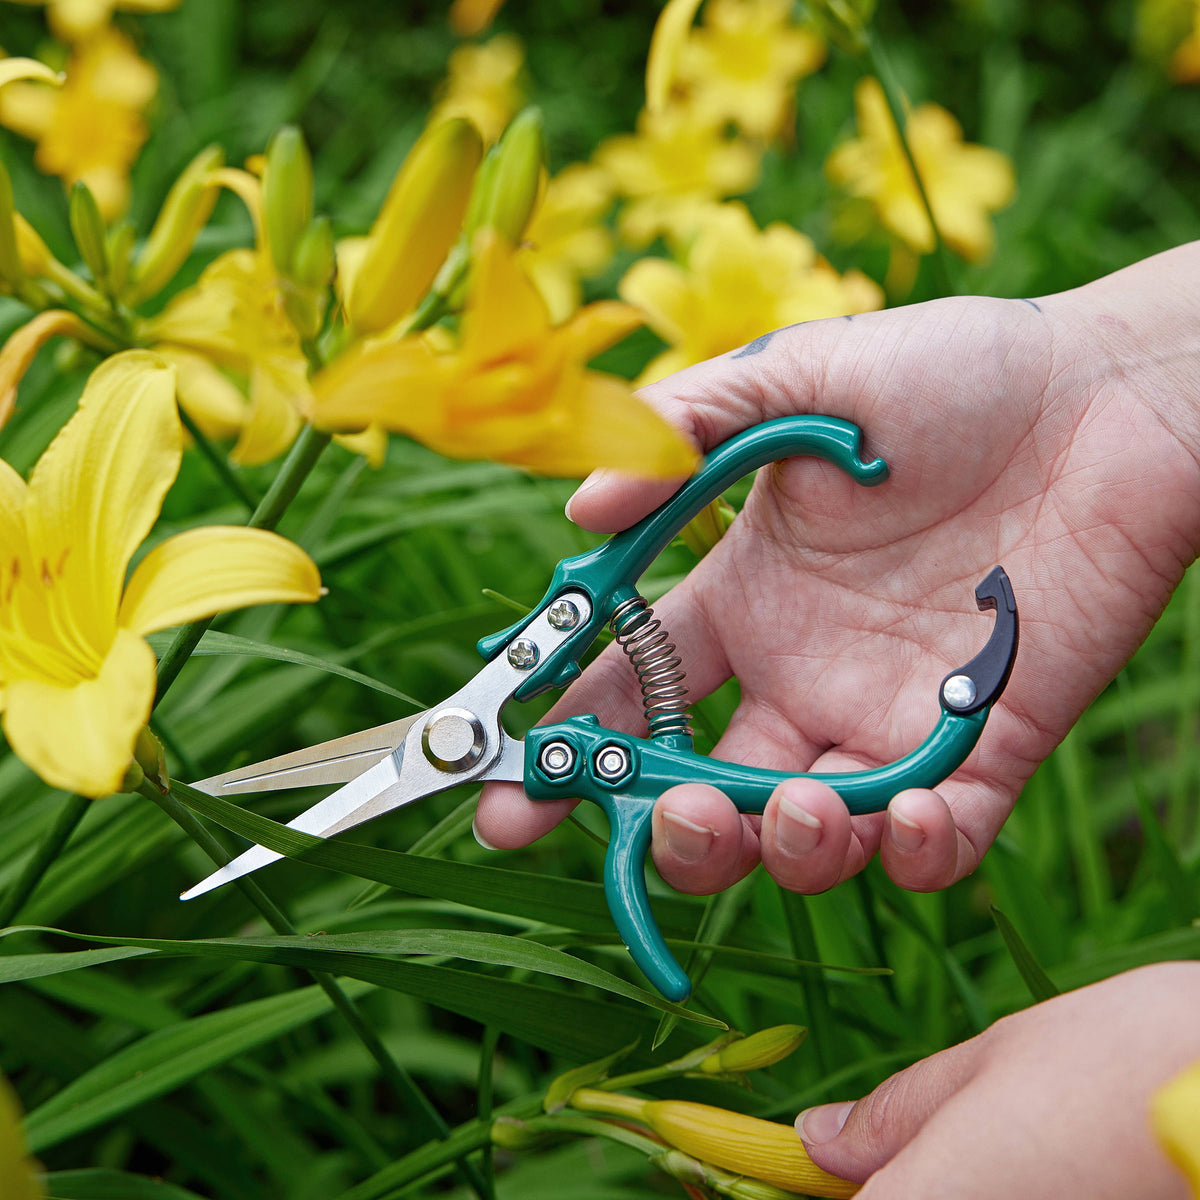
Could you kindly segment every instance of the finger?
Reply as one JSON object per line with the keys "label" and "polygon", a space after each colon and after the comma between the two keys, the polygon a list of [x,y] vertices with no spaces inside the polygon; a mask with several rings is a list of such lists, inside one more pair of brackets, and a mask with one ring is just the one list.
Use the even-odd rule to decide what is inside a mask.
{"label": "finger", "polygon": [[493,782],[485,785],[480,797],[472,827],[476,840],[487,849],[515,849],[530,844],[546,834],[565,818],[574,808],[576,800],[530,801],[519,784],[507,782]]}
{"label": "finger", "polygon": [[881,844],[881,861],[888,874],[899,886],[915,891],[932,891],[944,888],[973,871],[978,865],[980,856],[975,846],[957,826],[950,806],[938,791],[911,789],[900,793],[889,803]]}
{"label": "finger", "polygon": [[758,860],[758,839],[750,826],[727,797],[715,787],[703,784],[683,784],[667,790],[656,804],[652,820],[652,849],[654,863],[661,877],[672,887],[687,894],[706,895],[725,889],[749,873]]}
{"label": "finger", "polygon": [[766,869],[780,886],[795,892],[813,894],[827,890],[842,880],[853,863],[851,874],[862,866],[860,845],[857,855],[851,855],[852,832],[850,816],[843,801],[831,787],[816,780],[797,778],[781,783],[773,793],[764,811],[760,836],[761,858]]}
{"label": "finger", "polygon": [[973,1039],[921,1061],[896,1074],[859,1101],[828,1104],[806,1110],[796,1117],[796,1129],[814,1162],[827,1171],[859,1183],[890,1161],[916,1136],[929,1118],[973,1078],[982,1052],[979,1039]]}

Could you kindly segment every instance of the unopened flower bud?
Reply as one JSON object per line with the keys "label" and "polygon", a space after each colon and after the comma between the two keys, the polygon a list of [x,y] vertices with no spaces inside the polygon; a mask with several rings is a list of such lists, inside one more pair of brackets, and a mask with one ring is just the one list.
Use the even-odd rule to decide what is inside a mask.
{"label": "unopened flower bud", "polygon": [[542,115],[537,107],[528,107],[514,118],[488,157],[489,169],[481,171],[477,180],[478,200],[473,196],[464,230],[468,240],[480,229],[492,229],[514,244],[519,242],[538,201],[546,158]]}
{"label": "unopened flower bud", "polygon": [[432,282],[458,235],[471,191],[471,182],[482,156],[482,140],[474,125],[462,118],[452,118],[433,125],[421,135],[395,179],[369,235],[369,243],[349,296],[348,315],[353,328],[364,333],[383,330],[414,309]]}
{"label": "unopened flower bud", "polygon": [[164,792],[169,789],[170,780],[163,748],[160,742],[148,726],[144,726],[139,733],[135,742],[133,766],[139,768],[147,779]]}
{"label": "unopened flower bud", "polygon": [[15,218],[15,206],[10,176],[4,165],[0,161],[0,277],[11,286],[18,286],[23,282],[25,275],[18,246]]}
{"label": "unopened flower bud", "polygon": [[53,255],[40,236],[19,212],[14,214],[17,247],[22,269],[27,276],[39,277],[47,273],[56,261]]}
{"label": "unopened flower bud", "polygon": [[292,278],[298,287],[315,290],[324,289],[332,281],[335,268],[335,251],[332,224],[328,216],[319,216],[311,222],[299,239],[292,261]]}
{"label": "unopened flower bud", "polygon": [[158,293],[171,280],[190,254],[197,236],[210,217],[218,195],[218,188],[211,177],[224,163],[223,149],[211,145],[196,156],[172,185],[132,271],[133,293],[130,299],[135,304]]}
{"label": "unopened flower bud", "polygon": [[727,1045],[705,1059],[699,1065],[697,1069],[707,1074],[734,1074],[767,1067],[787,1057],[801,1045],[807,1036],[807,1028],[791,1024],[777,1026],[762,1030]]}
{"label": "unopened flower bud", "polygon": [[680,532],[681,541],[700,558],[708,553],[725,534],[736,515],[736,511],[721,498],[717,498],[703,509]]}
{"label": "unopened flower bud", "polygon": [[109,269],[107,249],[107,230],[96,199],[86,183],[80,180],[73,185],[70,194],[68,214],[71,230],[78,250],[94,281],[102,285],[108,279]]}
{"label": "unopened flower bud", "polygon": [[312,223],[313,203],[313,169],[310,155],[300,130],[286,125],[275,133],[268,146],[263,174],[263,210],[266,238],[275,267],[281,275],[291,278],[293,259],[302,236]]}
{"label": "unopened flower bud", "polygon": [[514,1151],[521,1151],[537,1147],[546,1140],[545,1135],[529,1127],[524,1121],[508,1116],[500,1116],[493,1121],[490,1132],[491,1141],[495,1146]]}
{"label": "unopened flower bud", "polygon": [[124,290],[128,281],[132,263],[132,254],[137,238],[135,227],[128,220],[122,220],[110,229],[106,241],[106,255],[108,263],[110,287],[114,295],[120,295]]}
{"label": "unopened flower bud", "polygon": [[859,54],[864,50],[866,29],[874,13],[876,0],[809,0],[808,10],[818,31],[848,53]]}

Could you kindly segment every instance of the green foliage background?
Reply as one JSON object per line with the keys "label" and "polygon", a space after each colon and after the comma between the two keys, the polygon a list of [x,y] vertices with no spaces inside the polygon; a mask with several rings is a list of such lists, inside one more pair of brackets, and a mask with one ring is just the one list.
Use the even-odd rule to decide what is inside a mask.
{"label": "green foliage background", "polygon": [[[0,1068],[17,1085],[52,1197],[350,1200],[451,1192],[462,1185],[436,1148],[406,1159],[429,1140],[421,1122],[313,985],[306,968],[341,973],[378,1036],[450,1125],[470,1131],[480,1105],[530,1102],[558,1071],[641,1037],[635,1059],[649,1060],[662,1013],[639,999],[552,975],[538,946],[560,947],[640,987],[605,919],[600,889],[603,831],[589,813],[518,854],[488,854],[469,835],[471,797],[452,793],[368,827],[349,839],[422,857],[422,863],[347,852],[359,871],[408,883],[392,888],[302,862],[276,865],[262,880],[306,936],[267,945],[177,943],[267,932],[235,888],[181,906],[174,897],[209,865],[163,814],[136,795],[96,801],[19,919],[85,936],[158,941],[126,949],[29,931],[0,940]],[[744,1092],[722,1084],[681,1084],[674,1092],[785,1119],[812,1102],[860,1094],[896,1068],[971,1034],[1051,988],[1069,988],[1150,960],[1199,956],[1196,791],[1200,783],[1200,579],[1191,574],[1143,650],[1029,785],[1014,815],[977,875],[936,896],[902,893],[876,867],[831,894],[808,899],[781,893],[761,871],[721,898],[658,900],[663,926],[681,939],[718,943],[695,1006],[745,1031],[792,1020],[810,1025],[810,1043]],[[326,455],[281,528],[315,556],[331,594],[310,610],[259,609],[223,620],[220,630],[261,646],[287,647],[384,681],[384,690],[211,638],[174,687],[158,722],[176,775],[185,780],[411,712],[387,687],[430,704],[477,670],[473,642],[511,619],[486,588],[532,604],[556,559],[590,543],[560,515],[570,487],[490,465],[452,463],[398,441],[379,473],[337,449]],[[1200,223],[1200,97],[1132,54],[1133,4],[1059,0],[974,0],[918,5],[882,2],[876,25],[910,97],[939,101],[962,119],[968,138],[1001,148],[1016,161],[1019,197],[997,220],[998,250],[990,264],[956,268],[959,291],[1028,297],[1070,287],[1196,236]],[[381,5],[370,0],[186,0],[178,12],[136,23],[163,76],[154,134],[135,171],[135,218],[144,231],[174,175],[203,144],[220,140],[232,162],[259,151],[280,123],[298,122],[314,151],[319,208],[336,215],[340,233],[362,232],[420,126],[454,43],[442,4]],[[641,69],[658,5],[577,0],[511,1],[496,23],[525,42],[529,98],[544,108],[553,170],[587,155],[602,136],[631,129],[642,100]],[[760,221],[783,218],[803,229],[838,266],[861,265],[882,279],[887,248],[839,245],[822,160],[851,126],[855,61],[838,54],[797,92],[795,146],[772,152],[750,206]],[[628,1151],[569,1144],[496,1163],[500,1196],[639,1197],[675,1189]],[[10,886],[65,805],[10,755],[0,760],[0,895]],[[65,360],[40,362],[22,389],[20,414],[0,435],[0,455],[25,471],[71,410],[85,373]],[[73,258],[60,184],[35,173],[29,148],[10,135],[0,143],[22,209],[68,262]],[[156,537],[195,523],[245,519],[198,458],[189,455]],[[250,237],[242,210],[224,199],[181,284],[218,251]],[[10,53],[30,53],[45,36],[40,12],[4,5],[0,41]],[[732,684],[701,706],[700,724],[709,745],[737,702]],[[517,934],[531,957],[520,966],[501,961],[474,933]],[[652,597],[691,566],[688,551],[672,547],[647,580]],[[313,797],[292,793],[256,802],[254,811],[285,821]],[[645,333],[606,363],[632,373],[654,350]],[[680,1021],[661,1052],[673,1056],[709,1036],[703,1027]],[[932,272],[922,272],[912,300],[934,295]],[[3,307],[0,333],[23,319],[15,305]],[[245,473],[261,493],[272,475],[268,468]],[[627,258],[593,289],[609,294]]]}

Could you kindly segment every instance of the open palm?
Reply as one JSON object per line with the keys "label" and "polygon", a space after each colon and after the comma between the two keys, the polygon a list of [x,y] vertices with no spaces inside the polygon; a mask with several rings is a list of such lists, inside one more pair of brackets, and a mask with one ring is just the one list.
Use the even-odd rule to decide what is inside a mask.
{"label": "open palm", "polygon": [[[1022,619],[1021,651],[1010,683],[971,758],[937,791],[902,792],[885,814],[851,818],[833,791],[811,780],[792,780],[778,788],[762,818],[742,817],[715,788],[689,784],[666,792],[655,810],[653,856],[662,876],[679,890],[705,894],[729,885],[760,859],[784,887],[820,891],[858,871],[878,849],[895,882],[919,890],[943,887],[974,869],[1008,814],[1024,782],[1143,639],[1196,552],[1200,523],[1200,467],[1156,406],[1162,364],[1117,317],[1105,325],[1115,278],[1040,302],[963,298],[789,328],[656,384],[645,397],[707,449],[761,420],[798,412],[828,413],[863,427],[866,456],[882,455],[892,468],[887,484],[863,490],[823,461],[795,458],[761,471],[740,517],[717,547],[656,608],[684,657],[692,695],[704,695],[734,674],[743,698],[714,756],[783,771],[838,771],[886,764],[918,746],[938,717],[938,682],[982,647],[992,623],[975,611],[973,588],[997,562],[1009,572]],[[551,716],[592,710],[608,725],[627,728],[641,714],[631,669],[613,646],[573,685]],[[492,785],[481,802],[475,827],[485,842],[506,848],[528,843],[562,818],[566,805],[529,803],[513,786]],[[587,482],[571,503],[571,516],[586,528],[608,531],[628,526],[666,496],[645,485],[609,475]]]}

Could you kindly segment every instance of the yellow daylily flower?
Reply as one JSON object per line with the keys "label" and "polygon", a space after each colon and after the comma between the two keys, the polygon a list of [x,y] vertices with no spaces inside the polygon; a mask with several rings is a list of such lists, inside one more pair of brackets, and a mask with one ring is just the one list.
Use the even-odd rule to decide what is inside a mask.
{"label": "yellow daylily flower", "polygon": [[579,477],[602,465],[635,474],[671,478],[688,475],[697,464],[696,452],[683,437],[637,399],[624,381],[587,369],[586,362],[641,323],[634,310],[613,301],[584,307],[568,324],[552,329],[546,306],[504,239],[485,231],[477,241],[458,348],[440,353],[432,347],[437,338],[410,336],[397,341],[359,344],[313,378],[313,422],[318,428],[351,431],[375,422],[394,432],[404,433],[451,457],[508,462],[545,473]]}
{"label": "yellow daylily flower", "polygon": [[525,231],[521,254],[522,265],[546,301],[553,324],[561,324],[578,308],[581,301],[580,279],[603,273],[611,260],[614,250],[612,233],[601,223],[613,201],[614,193],[612,179],[604,170],[593,165],[579,163],[570,165],[549,181],[541,202]]}
{"label": "yellow daylily flower", "polygon": [[735,348],[766,332],[797,322],[866,311],[883,307],[881,290],[862,273],[852,271],[843,276],[818,255],[810,239],[784,223],[775,223],[760,231],[742,204],[727,204],[710,210],[687,255],[686,266],[656,258],[645,258],[632,265],[619,286],[620,297],[642,309],[649,326],[672,347],[652,361],[637,382],[644,384]]}
{"label": "yellow daylily flower", "polygon": [[1193,1197],[1200,1197],[1200,1061],[1190,1066],[1159,1089],[1152,1098],[1151,1119],[1154,1130],[1164,1149],[1188,1179]]}
{"label": "yellow daylily flower", "polygon": [[0,351],[0,428],[6,424],[15,406],[18,386],[40,348],[53,336],[64,336],[91,342],[95,332],[76,315],[68,311],[51,309],[38,314],[11,334]]}
{"label": "yellow daylily flower", "polygon": [[79,41],[97,34],[109,24],[114,11],[118,10],[139,13],[152,13],[169,11],[177,7],[181,0],[15,0],[19,3],[45,6],[50,26],[55,35],[67,41]]}
{"label": "yellow daylily flower", "polygon": [[69,184],[82,180],[93,193],[104,217],[109,221],[126,210],[129,196],[128,172],[148,134],[142,114],[157,90],[157,75],[153,67],[138,56],[130,40],[111,26],[77,47],[69,58],[62,88],[53,91],[35,83],[17,82],[0,90],[0,123],[37,142],[35,162],[41,171],[59,176]]}
{"label": "yellow daylily flower", "polygon": [[654,115],[645,110],[639,116],[636,135],[616,135],[599,145],[593,160],[611,174],[620,194],[628,198],[619,220],[620,235],[633,246],[643,246],[660,233],[680,242],[693,234],[699,214],[713,201],[749,190],[758,180],[761,152],[740,138],[729,138],[718,128],[698,121],[689,105],[675,104]]}
{"label": "yellow daylily flower", "polygon": [[791,111],[795,83],[815,70],[824,62],[825,46],[816,34],[793,23],[791,0],[708,0],[702,25],[693,30],[681,50],[676,80],[688,90],[697,118],[713,125],[731,119],[750,137],[772,140],[783,133]]}
{"label": "yellow daylily flower", "polygon": [[472,122],[489,144],[498,138],[523,102],[519,76],[524,60],[522,43],[514,36],[501,34],[480,45],[461,45],[451,54],[440,98],[429,120],[431,124],[453,117],[462,117]]}
{"label": "yellow daylily flower", "polygon": [[449,17],[452,28],[461,36],[474,36],[489,28],[504,0],[454,0],[451,6]]}
{"label": "yellow daylily flower", "polygon": [[155,545],[125,582],[129,560],[152,528],[182,459],[182,431],[175,408],[174,369],[147,351],[127,351],[108,359],[91,376],[76,412],[40,459],[26,484],[12,468],[0,461],[0,700],[4,732],[13,751],[49,784],[95,798],[117,790],[131,761],[137,736],[149,718],[156,685],[155,658],[144,636],[157,630],[254,603],[315,601],[321,590],[316,567],[302,550],[278,535],[248,528],[197,528]]}
{"label": "yellow daylily flower", "polygon": [[1200,0],[1141,0],[1136,9],[1134,32],[1136,48],[1141,55],[1164,68],[1172,82],[1188,84],[1200,82]]}
{"label": "yellow daylily flower", "polygon": [[18,1100],[7,1081],[0,1075],[0,1195],[7,1200],[42,1200],[45,1193],[40,1183],[38,1165],[29,1155]]}
{"label": "yellow daylily flower", "polygon": [[651,40],[647,61],[645,88],[646,92],[646,109],[656,115],[667,107],[681,55],[701,0],[668,0],[657,19]]}
{"label": "yellow daylily flower", "polygon": [[[926,102],[907,115],[906,136],[940,232],[947,245],[970,262],[987,258],[995,241],[989,214],[1010,204],[1015,192],[1015,177],[1011,160],[995,149],[963,142],[961,126],[949,112],[937,105]],[[884,227],[917,253],[931,253],[935,244],[934,234],[879,81],[865,76],[855,88],[855,105],[859,136],[834,150],[825,164],[828,178],[854,195],[870,202]]]}

